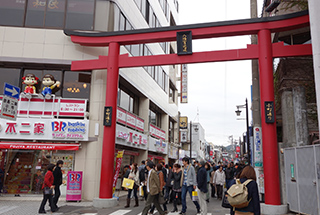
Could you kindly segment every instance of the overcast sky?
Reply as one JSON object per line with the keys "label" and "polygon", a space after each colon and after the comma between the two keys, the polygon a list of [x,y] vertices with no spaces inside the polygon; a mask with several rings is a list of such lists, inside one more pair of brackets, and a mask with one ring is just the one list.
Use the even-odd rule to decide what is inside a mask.
{"label": "overcast sky", "polygon": [[[211,142],[215,145],[226,145],[230,144],[229,136],[233,135],[233,138],[238,140],[246,130],[245,109],[241,109],[242,111],[241,116],[242,120],[237,119],[235,112],[237,105],[244,105],[247,97],[249,101],[249,109],[251,106],[251,61],[235,61],[231,62],[225,62],[198,64],[188,64],[188,104],[179,104],[179,109],[182,116],[187,116],[189,121],[199,122],[205,130],[205,137],[208,142]],[[241,19],[250,18],[250,0],[225,0],[221,1],[217,0],[179,0],[179,25]],[[193,52],[219,50],[245,48],[247,44],[250,44],[250,36],[221,38],[206,40],[193,40]],[[259,3],[258,15],[261,13],[261,7]],[[249,111],[250,121],[251,121],[250,109]]]}

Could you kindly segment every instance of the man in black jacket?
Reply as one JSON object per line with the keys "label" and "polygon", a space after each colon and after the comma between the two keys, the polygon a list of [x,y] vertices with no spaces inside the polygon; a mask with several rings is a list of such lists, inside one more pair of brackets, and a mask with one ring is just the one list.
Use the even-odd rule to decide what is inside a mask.
{"label": "man in black jacket", "polygon": [[207,172],[204,166],[205,166],[205,162],[204,160],[200,160],[199,165],[200,168],[199,168],[197,176],[197,184],[199,191],[198,189],[198,194],[201,211],[201,215],[207,215],[207,205],[206,198],[207,200],[206,193],[208,192],[207,185]]}
{"label": "man in black jacket", "polygon": [[55,168],[53,172],[54,180],[54,181],[53,185],[55,186],[54,191],[53,203],[56,208],[58,208],[57,203],[60,196],[61,195],[60,190],[60,186],[62,183],[62,173],[61,168],[63,165],[63,161],[61,160],[60,159],[57,163]]}

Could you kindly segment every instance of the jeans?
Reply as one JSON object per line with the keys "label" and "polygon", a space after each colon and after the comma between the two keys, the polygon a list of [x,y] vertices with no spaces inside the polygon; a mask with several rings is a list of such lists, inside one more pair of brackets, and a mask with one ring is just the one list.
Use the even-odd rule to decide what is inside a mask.
{"label": "jeans", "polygon": [[132,190],[133,190],[133,194],[134,198],[138,199],[136,198],[138,198],[137,193],[138,186],[135,186],[134,184],[133,189],[128,189],[128,194],[127,198],[130,199],[131,197]]}
{"label": "jeans", "polygon": [[217,197],[218,199],[222,199],[222,197],[223,185],[216,185],[217,189]]}
{"label": "jeans", "polygon": [[60,185],[58,186],[57,184],[54,189],[54,193],[53,202],[54,206],[57,207],[57,205],[60,195],[61,195],[60,190]]}
{"label": "jeans", "polygon": [[232,185],[233,179],[226,179],[226,189],[228,190]]}
{"label": "jeans", "polygon": [[[187,192],[189,192],[191,200],[192,198],[192,191],[194,191],[194,189],[192,185],[188,186],[184,185],[182,187],[181,197],[182,203],[182,212],[185,213],[187,208],[186,201]],[[198,210],[200,209],[200,206],[198,202],[197,201],[193,201],[193,202]]]}
{"label": "jeans", "polygon": [[212,189],[211,193],[211,197],[215,197],[216,189],[215,185],[211,184],[210,183],[211,187],[211,191]]}

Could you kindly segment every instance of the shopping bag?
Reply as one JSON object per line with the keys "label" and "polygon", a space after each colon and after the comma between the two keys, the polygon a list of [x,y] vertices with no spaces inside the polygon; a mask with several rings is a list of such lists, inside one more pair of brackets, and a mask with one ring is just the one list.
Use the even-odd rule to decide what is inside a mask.
{"label": "shopping bag", "polygon": [[192,191],[192,201],[198,201],[199,197],[198,199],[198,195],[197,191]]}
{"label": "shopping bag", "polygon": [[129,178],[124,178],[123,180],[122,187],[124,187],[128,189],[133,189],[134,184],[134,180],[128,179]]}
{"label": "shopping bag", "polygon": [[143,186],[139,186],[139,196],[144,196],[144,193]]}
{"label": "shopping bag", "polygon": [[227,192],[225,190],[222,200],[222,205],[221,206],[225,208],[232,208],[232,207],[229,203],[228,199],[227,195],[228,196]]}

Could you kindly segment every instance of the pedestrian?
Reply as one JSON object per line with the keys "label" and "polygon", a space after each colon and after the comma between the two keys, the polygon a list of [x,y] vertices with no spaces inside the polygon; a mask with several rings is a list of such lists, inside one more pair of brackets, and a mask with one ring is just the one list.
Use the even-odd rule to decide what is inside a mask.
{"label": "pedestrian", "polygon": [[[181,191],[182,210],[180,213],[180,214],[185,215],[187,207],[186,202],[187,191],[188,192],[189,192],[191,200],[192,198],[192,191],[194,191],[197,185],[196,179],[196,175],[194,167],[190,164],[189,163],[189,159],[185,157],[182,160],[184,166],[183,173],[181,179],[182,193]],[[193,201],[197,209],[197,213],[200,213],[200,206],[198,202],[197,201]]]}
{"label": "pedestrian", "polygon": [[206,200],[209,204],[210,194],[210,188],[209,190],[210,184],[211,173],[213,170],[213,168],[209,162],[206,162],[204,166],[206,170],[207,176],[206,174],[207,180],[207,186],[208,192],[206,194]]}
{"label": "pedestrian", "polygon": [[220,165],[219,170],[216,171],[214,175],[213,182],[216,186],[217,190],[217,197],[220,201],[222,198],[222,196],[223,186],[225,182],[225,172],[223,171],[223,167],[224,166]]}
{"label": "pedestrian", "polygon": [[173,185],[172,189],[174,198],[173,201],[174,208],[172,212],[172,213],[177,212],[178,212],[177,206],[179,198],[180,200],[181,198],[181,180],[182,172],[180,164],[177,163],[173,165]]}
{"label": "pedestrian", "polygon": [[171,201],[172,201],[171,195],[172,193],[173,179],[172,164],[167,164],[166,166],[169,173],[168,174],[168,175],[165,187],[165,199],[167,202],[167,203]]}
{"label": "pedestrian", "polygon": [[194,166],[195,169],[196,175],[199,169],[199,162],[196,160],[195,159]]}
{"label": "pedestrian", "polygon": [[207,197],[208,188],[207,185],[207,171],[205,167],[206,163],[204,160],[200,160],[199,165],[199,167],[197,177],[197,186],[199,190],[198,194],[200,205],[201,211],[201,215],[207,215],[207,201],[206,203]]}
{"label": "pedestrian", "polygon": [[[163,168],[162,169],[162,164],[160,163],[158,164],[157,164],[155,169],[156,169],[159,179],[160,183],[160,191],[159,195],[163,195],[163,191],[165,186],[164,175],[162,170]],[[149,214],[153,214],[155,207],[155,205],[153,205],[150,210]],[[167,207],[165,202],[163,205],[164,212],[167,213]]]}
{"label": "pedestrian", "polygon": [[53,182],[54,188],[54,193],[53,202],[55,207],[58,208],[60,208],[57,205],[59,198],[61,194],[60,190],[60,186],[62,183],[63,175],[61,170],[61,166],[62,168],[64,162],[62,160],[58,160],[56,164],[56,166],[53,172],[54,180],[54,184]]}
{"label": "pedestrian", "polygon": [[214,198],[215,196],[216,191],[216,187],[214,183],[213,184],[213,180],[215,173],[215,165],[213,164],[212,166],[213,170],[210,175],[210,179],[211,191],[211,197]]}
{"label": "pedestrian", "polygon": [[134,207],[140,206],[139,205],[138,197],[137,195],[137,191],[139,187],[139,173],[137,163],[133,163],[131,166],[131,170],[128,177],[129,179],[134,180],[134,182],[133,189],[128,189],[127,202],[126,206],[124,207],[126,208],[130,207],[131,195],[133,190],[133,195],[135,199],[135,203]]}
{"label": "pedestrian", "polygon": [[[248,179],[252,179],[253,180],[246,185],[246,186],[248,190],[248,196],[249,204],[247,207],[243,208],[234,208],[235,214],[236,215],[240,215],[244,214],[249,215],[259,215],[261,214],[260,209],[260,204],[258,186],[256,182],[256,174],[254,168],[251,166],[245,166],[241,172],[240,177],[240,182],[243,183]],[[233,184],[237,183],[234,179]]]}
{"label": "pedestrian", "polygon": [[145,161],[141,161],[142,165],[139,166],[139,180],[142,187],[143,193],[143,197],[145,201],[147,199],[147,195],[146,180],[147,177],[146,176],[148,172],[146,168]]}
{"label": "pedestrian", "polygon": [[234,171],[232,167],[231,168],[231,163],[228,163],[226,170],[225,168],[226,183],[226,188],[229,189],[234,178]]}
{"label": "pedestrian", "polygon": [[0,168],[0,196],[1,194],[3,191],[2,192],[4,181],[4,170],[3,172],[2,168]]}
{"label": "pedestrian", "polygon": [[38,213],[42,214],[47,212],[45,210],[45,205],[49,199],[49,204],[52,212],[55,212],[59,209],[57,208],[56,208],[53,202],[53,198],[52,194],[46,193],[46,190],[54,189],[54,184],[53,186],[54,181],[53,170],[55,166],[54,164],[49,164],[47,167],[47,172],[45,175],[43,186],[44,192],[43,199],[40,206]]}
{"label": "pedestrian", "polygon": [[147,188],[148,195],[145,206],[143,210],[142,215],[147,215],[148,212],[151,207],[152,202],[153,203],[157,209],[160,214],[160,215],[164,215],[165,213],[162,209],[159,203],[160,183],[160,182],[159,178],[156,172],[153,168],[154,165],[153,162],[147,162],[147,163],[146,167],[148,171]]}

